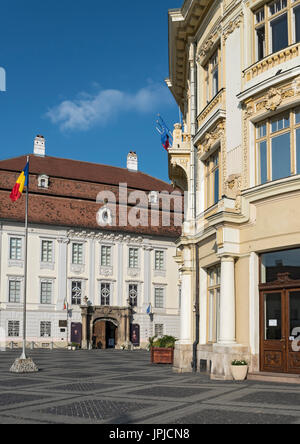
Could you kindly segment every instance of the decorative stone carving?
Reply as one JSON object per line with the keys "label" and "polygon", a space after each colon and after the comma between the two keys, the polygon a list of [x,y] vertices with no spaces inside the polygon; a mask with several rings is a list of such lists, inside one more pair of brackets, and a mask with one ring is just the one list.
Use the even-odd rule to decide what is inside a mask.
{"label": "decorative stone carving", "polygon": [[295,78],[292,84],[292,85],[294,92],[295,95],[299,95],[300,93],[300,76],[296,77],[298,78]]}
{"label": "decorative stone carving", "polygon": [[225,30],[223,34],[224,40],[226,41],[229,35],[239,28],[243,20],[244,15],[242,11],[237,18],[231,21],[230,21],[229,25],[225,28]]}
{"label": "decorative stone carving", "polygon": [[282,91],[281,89],[271,88],[268,93],[267,96],[267,100],[265,104],[265,108],[268,110],[274,111],[279,107],[282,102]]}
{"label": "decorative stone carving", "polygon": [[226,184],[225,193],[227,197],[232,199],[236,199],[237,196],[241,194],[242,183],[242,179],[241,175],[232,175],[227,178]]}
{"label": "decorative stone carving", "polygon": [[212,131],[205,133],[204,139],[202,143],[202,153],[204,152],[206,153],[214,146],[217,141],[221,139],[224,133],[225,128],[225,124],[223,121],[217,125]]}

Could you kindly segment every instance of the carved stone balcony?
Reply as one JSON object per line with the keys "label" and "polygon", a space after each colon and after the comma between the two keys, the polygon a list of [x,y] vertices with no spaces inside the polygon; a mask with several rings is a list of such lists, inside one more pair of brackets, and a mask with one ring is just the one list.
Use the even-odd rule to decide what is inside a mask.
{"label": "carved stone balcony", "polygon": [[247,82],[272,68],[290,60],[294,59],[300,55],[300,43],[297,43],[270,55],[252,65],[244,71],[244,76]]}

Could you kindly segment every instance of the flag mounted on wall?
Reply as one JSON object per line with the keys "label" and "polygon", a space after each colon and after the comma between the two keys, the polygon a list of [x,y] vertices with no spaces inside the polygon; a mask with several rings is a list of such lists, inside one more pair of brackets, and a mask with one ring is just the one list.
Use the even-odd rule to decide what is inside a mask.
{"label": "flag mounted on wall", "polygon": [[10,195],[10,198],[12,202],[16,202],[22,195],[25,185],[27,188],[28,184],[29,172],[29,161],[28,161],[24,169],[20,175]]}
{"label": "flag mounted on wall", "polygon": [[171,146],[173,142],[173,139],[171,131],[169,129],[160,115],[158,115],[158,119],[156,121],[156,125],[157,123],[156,129],[161,136],[161,141],[162,145],[167,152]]}

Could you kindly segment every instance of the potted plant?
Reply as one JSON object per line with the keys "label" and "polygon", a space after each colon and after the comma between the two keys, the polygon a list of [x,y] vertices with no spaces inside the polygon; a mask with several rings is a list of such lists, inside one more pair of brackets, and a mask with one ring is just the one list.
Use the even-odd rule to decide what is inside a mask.
{"label": "potted plant", "polygon": [[72,350],[75,351],[79,348],[79,345],[76,343],[72,343]]}
{"label": "potted plant", "polygon": [[149,345],[151,353],[151,363],[156,364],[173,364],[175,343],[177,339],[175,337],[166,335],[162,337],[155,340],[155,338],[149,338]]}
{"label": "potted plant", "polygon": [[72,350],[72,344],[68,344],[68,350]]}
{"label": "potted plant", "polygon": [[233,360],[231,364],[231,370],[234,380],[239,381],[243,381],[246,379],[248,371],[248,363],[244,360]]}

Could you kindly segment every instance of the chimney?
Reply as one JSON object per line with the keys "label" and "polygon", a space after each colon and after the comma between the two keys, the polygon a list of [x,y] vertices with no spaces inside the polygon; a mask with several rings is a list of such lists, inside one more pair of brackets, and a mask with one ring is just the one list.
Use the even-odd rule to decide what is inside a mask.
{"label": "chimney", "polygon": [[34,155],[44,157],[45,155],[45,139],[43,136],[39,135],[38,134],[34,140]]}
{"label": "chimney", "polygon": [[134,152],[130,151],[127,157],[127,168],[129,171],[133,171],[137,172],[138,170],[138,158],[136,152]]}

